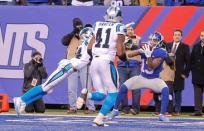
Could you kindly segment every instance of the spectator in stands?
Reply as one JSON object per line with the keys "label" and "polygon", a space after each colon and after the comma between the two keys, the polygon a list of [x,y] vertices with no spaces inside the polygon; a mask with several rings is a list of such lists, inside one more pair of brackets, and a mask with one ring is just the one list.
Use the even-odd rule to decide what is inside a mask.
{"label": "spectator in stands", "polygon": [[58,5],[62,5],[62,0],[27,0],[27,5],[32,6],[46,5],[50,5],[53,4]]}
{"label": "spectator in stands", "polygon": [[184,4],[187,5],[191,5],[204,6],[204,0],[185,0]]}
{"label": "spectator in stands", "polygon": [[139,5],[142,6],[156,6],[157,4],[157,0],[139,0]]}
{"label": "spectator in stands", "polygon": [[63,5],[63,0],[49,0],[49,4],[54,5]]}
{"label": "spectator in stands", "polygon": [[26,6],[27,4],[27,0],[16,0],[16,5]]}
{"label": "spectator in stands", "polygon": [[76,6],[93,6],[93,0],[72,0],[71,5]]}
{"label": "spectator in stands", "polygon": [[15,5],[16,4],[15,0],[0,0],[0,5]]}
{"label": "spectator in stands", "polygon": [[[165,59],[163,69],[161,73],[160,74],[160,78],[165,81],[169,89],[169,99],[168,112],[165,114],[171,116],[173,112],[173,83],[175,75],[175,72],[173,66],[173,59],[172,61],[171,56],[169,56]],[[153,96],[155,103],[155,108],[156,112],[153,114],[158,115],[160,114],[161,98],[161,93],[154,93],[154,96]],[[166,47],[166,42],[162,41],[160,44],[160,46],[164,48],[166,50],[167,50]],[[169,55],[171,55],[170,51],[169,53],[168,51]]]}
{"label": "spectator in stands", "polygon": [[115,6],[124,6],[131,5],[131,0],[104,0],[104,6],[108,6],[112,5]]}
{"label": "spectator in stands", "polygon": [[[45,66],[43,65],[43,61],[42,56],[40,52],[34,52],[32,55],[32,59],[29,63],[25,64],[24,69],[24,78],[23,89],[23,93],[25,93],[33,87],[37,85],[43,84],[42,83],[42,79],[46,79],[48,75],[47,74]],[[43,99],[41,98],[26,106],[25,111],[28,113],[34,113],[32,112],[40,113],[44,113],[45,111],[45,105]]]}
{"label": "spectator in stands", "polygon": [[164,0],[164,5],[167,6],[178,6],[183,5],[185,0]]}
{"label": "spectator in stands", "polygon": [[49,0],[27,0],[27,5],[30,6],[36,6],[45,5],[49,5]]}
{"label": "spectator in stands", "polygon": [[[77,113],[76,101],[77,99],[77,88],[75,87],[78,87],[79,81],[80,80],[82,88],[91,87],[91,82],[90,77],[88,72],[88,68],[87,66],[69,76],[68,81],[68,99],[70,107],[68,111],[66,112],[69,114],[73,114]],[[79,34],[81,29],[83,28],[83,24],[81,20],[78,18],[74,18],[73,21],[73,28],[74,28],[72,32],[66,35],[62,38],[62,44],[67,47],[67,54],[66,58],[69,59],[70,59],[76,56],[75,55],[78,45],[79,47],[80,41]],[[86,103],[87,107],[88,107],[88,111],[85,112],[87,113],[93,113],[95,112],[95,108],[94,103],[92,100],[88,99]]]}
{"label": "spectator in stands", "polygon": [[204,83],[204,29],[200,34],[200,41],[194,45],[192,50],[191,57],[190,66],[191,64],[192,77],[192,81],[194,88],[194,104],[195,102],[194,113],[193,112],[192,116],[202,116],[202,105],[203,101]]}
{"label": "spectator in stands", "polygon": [[[127,61],[123,61],[119,60],[118,65],[119,79],[120,85],[130,78],[132,77],[140,74],[141,67],[140,64],[141,64],[141,60],[140,56],[137,56],[130,59],[130,57]],[[128,115],[129,111],[134,115],[138,114],[140,111],[140,98],[141,90],[139,89],[137,90],[132,90],[132,107],[130,110],[128,104],[128,100],[127,93],[124,97],[122,101],[122,112]],[[127,34],[125,42],[126,51],[127,55],[131,50],[135,50],[139,48],[138,46],[140,38],[141,37],[137,36],[134,34],[134,30],[132,26],[129,26],[127,29]]]}
{"label": "spectator in stands", "polygon": [[185,79],[189,76],[190,58],[190,50],[189,46],[183,43],[182,40],[182,31],[178,29],[175,29],[173,33],[173,42],[167,44],[167,48],[168,52],[171,52],[171,55],[174,60],[174,65],[175,75],[173,87],[174,93],[174,97],[175,102],[174,111],[175,111],[174,115],[180,115],[182,99],[182,92],[184,89],[184,85]]}

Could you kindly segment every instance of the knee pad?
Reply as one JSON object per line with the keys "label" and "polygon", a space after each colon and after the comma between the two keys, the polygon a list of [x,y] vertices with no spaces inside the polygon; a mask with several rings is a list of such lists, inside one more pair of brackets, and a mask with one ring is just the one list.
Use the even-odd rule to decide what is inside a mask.
{"label": "knee pad", "polygon": [[66,59],[62,59],[58,64],[60,68],[64,68],[66,65],[70,64],[70,61]]}
{"label": "knee pad", "polygon": [[108,93],[108,94],[105,100],[104,101],[104,102],[101,108],[100,113],[104,114],[102,115],[107,115],[108,113],[111,109],[115,103],[118,93]]}

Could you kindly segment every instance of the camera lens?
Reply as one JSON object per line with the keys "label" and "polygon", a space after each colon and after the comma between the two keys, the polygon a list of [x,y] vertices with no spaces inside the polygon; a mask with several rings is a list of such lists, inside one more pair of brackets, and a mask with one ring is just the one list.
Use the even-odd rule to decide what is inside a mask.
{"label": "camera lens", "polygon": [[39,62],[42,62],[44,60],[41,58],[39,58]]}

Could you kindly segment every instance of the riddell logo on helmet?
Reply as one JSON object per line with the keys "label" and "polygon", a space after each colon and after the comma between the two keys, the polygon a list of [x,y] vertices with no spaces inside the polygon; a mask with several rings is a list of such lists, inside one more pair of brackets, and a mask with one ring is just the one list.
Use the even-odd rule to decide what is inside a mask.
{"label": "riddell logo on helmet", "polygon": [[37,50],[37,51],[41,52],[43,58],[45,52],[46,46],[45,48],[45,43],[40,40],[49,38],[48,37],[48,26],[44,24],[7,24],[5,30],[1,30],[4,28],[0,26],[0,74],[0,78],[23,78],[23,65],[29,61],[33,50]]}

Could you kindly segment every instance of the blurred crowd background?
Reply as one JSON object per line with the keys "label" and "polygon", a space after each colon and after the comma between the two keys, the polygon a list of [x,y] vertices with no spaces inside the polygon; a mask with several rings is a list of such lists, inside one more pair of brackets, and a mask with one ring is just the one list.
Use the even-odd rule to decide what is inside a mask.
{"label": "blurred crowd background", "polygon": [[30,6],[49,5],[54,5],[73,6],[108,6],[112,4],[116,4],[122,6],[190,6],[188,5],[203,6],[204,4],[204,0],[0,0],[0,5],[15,5]]}

